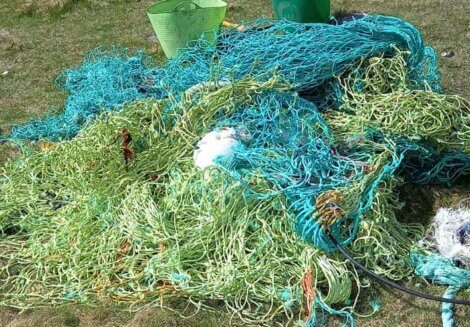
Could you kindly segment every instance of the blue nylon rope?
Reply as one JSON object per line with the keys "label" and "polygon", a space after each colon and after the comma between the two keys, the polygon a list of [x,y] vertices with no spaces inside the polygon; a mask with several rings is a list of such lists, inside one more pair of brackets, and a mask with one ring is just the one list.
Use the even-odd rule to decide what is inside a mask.
{"label": "blue nylon rope", "polygon": [[[217,45],[210,44],[202,38],[189,44],[188,50],[159,68],[155,67],[153,60],[140,51],[130,56],[127,50],[116,48],[99,48],[88,53],[80,67],[64,71],[55,81],[59,89],[69,94],[61,114],[54,113],[42,120],[32,120],[26,124],[14,127],[10,139],[35,140],[44,139],[55,141],[73,138],[87,121],[92,120],[100,111],[117,110],[125,103],[147,97],[164,98],[170,93],[177,94],[199,83],[216,78],[241,78],[250,73],[258,73],[274,69],[284,78],[294,85],[296,90],[317,89],[319,96],[318,102],[326,101],[327,97],[337,100],[340,95],[321,92],[331,83],[334,76],[355,65],[358,60],[386,53],[393,54],[393,45],[409,51],[408,64],[410,75],[417,88],[423,88],[428,84],[435,92],[440,92],[439,75],[434,50],[424,45],[420,32],[410,24],[398,18],[374,15],[340,25],[316,24],[302,24],[286,21],[255,20],[243,24],[252,27],[243,32],[226,28],[217,39]],[[215,61],[217,70],[213,69]]]}

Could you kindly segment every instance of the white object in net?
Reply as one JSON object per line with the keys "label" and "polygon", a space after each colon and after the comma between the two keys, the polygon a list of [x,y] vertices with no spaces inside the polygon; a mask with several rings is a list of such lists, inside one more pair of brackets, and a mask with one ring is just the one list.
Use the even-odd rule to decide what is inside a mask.
{"label": "white object in net", "polygon": [[195,164],[198,168],[204,169],[215,164],[215,159],[220,156],[232,154],[233,148],[239,145],[241,143],[237,140],[236,131],[232,128],[223,128],[220,130],[211,132],[205,135],[197,144],[197,146],[193,156]]}
{"label": "white object in net", "polygon": [[462,208],[457,209],[441,208],[438,211],[434,219],[434,237],[438,250],[443,256],[457,260],[464,264],[466,266],[470,266],[470,244],[467,243],[468,239],[462,243],[461,236],[459,232],[463,228],[467,228],[470,223],[470,210]]}

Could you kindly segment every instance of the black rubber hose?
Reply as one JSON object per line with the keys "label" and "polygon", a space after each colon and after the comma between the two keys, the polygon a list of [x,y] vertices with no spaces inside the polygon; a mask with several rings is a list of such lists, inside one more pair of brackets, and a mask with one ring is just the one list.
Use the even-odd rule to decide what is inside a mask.
{"label": "black rubber hose", "polygon": [[419,292],[405,287],[392,281],[378,275],[368,269],[358,262],[348,253],[346,251],[333,236],[332,234],[328,232],[328,236],[329,238],[343,255],[356,267],[363,271],[369,276],[378,281],[393,288],[409,294],[415,296],[429,300],[439,302],[450,303],[455,304],[466,305],[470,305],[470,301],[463,300],[449,299],[444,298],[431,295]]}

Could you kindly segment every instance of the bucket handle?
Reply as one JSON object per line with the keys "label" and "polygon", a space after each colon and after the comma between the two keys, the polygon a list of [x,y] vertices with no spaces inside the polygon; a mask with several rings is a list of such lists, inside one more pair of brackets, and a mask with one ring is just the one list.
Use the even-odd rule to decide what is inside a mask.
{"label": "bucket handle", "polygon": [[198,9],[202,9],[203,8],[194,2],[190,1],[183,1],[185,2],[181,2],[174,7],[170,12],[174,12],[178,10],[182,5],[187,4],[191,4],[195,6],[197,10]]}

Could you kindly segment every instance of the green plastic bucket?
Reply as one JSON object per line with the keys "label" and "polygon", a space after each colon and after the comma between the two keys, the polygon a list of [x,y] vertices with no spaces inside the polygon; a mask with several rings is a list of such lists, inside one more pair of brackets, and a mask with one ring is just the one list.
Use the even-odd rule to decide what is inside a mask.
{"label": "green plastic bucket", "polygon": [[[202,33],[211,30],[217,30],[224,20],[227,5],[224,1],[218,0],[165,0],[157,3],[147,8],[147,13],[156,34],[160,42],[165,54],[169,58],[174,58],[179,55],[180,49],[185,48],[189,41],[198,39]],[[207,33],[203,35],[209,40],[214,39],[214,33]]]}
{"label": "green plastic bucket", "polygon": [[330,0],[272,0],[273,8],[278,19],[282,18],[302,23],[325,23],[329,22],[330,12]]}

